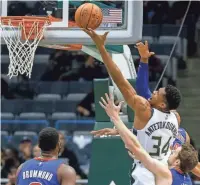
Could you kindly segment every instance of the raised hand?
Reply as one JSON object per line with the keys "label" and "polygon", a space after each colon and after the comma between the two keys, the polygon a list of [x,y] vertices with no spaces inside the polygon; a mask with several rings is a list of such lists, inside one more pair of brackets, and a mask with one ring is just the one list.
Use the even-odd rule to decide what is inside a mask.
{"label": "raised hand", "polygon": [[113,135],[111,136],[119,134],[117,133],[119,132],[115,129],[111,128],[105,128],[103,129],[98,130],[94,131],[91,131],[91,135],[92,134],[97,137],[105,135]]}
{"label": "raised hand", "polygon": [[110,98],[106,92],[105,97],[106,95],[106,100],[102,97],[101,96],[101,101],[99,103],[104,110],[105,110],[107,114],[111,119],[119,115],[120,110],[123,103],[124,102],[120,102],[118,106],[115,105],[114,102],[112,95],[110,95]]}
{"label": "raised hand", "polygon": [[[140,55],[142,61],[144,62],[147,60],[149,60],[147,59],[156,53],[152,52],[149,52],[149,48],[148,43],[146,40],[144,45],[144,43],[140,42],[136,44],[136,48],[137,48]],[[143,61],[144,59],[145,61]]]}
{"label": "raised hand", "polygon": [[109,32],[105,32],[103,35],[99,35],[93,30],[89,28],[87,29],[81,29],[88,34],[92,39],[95,43],[97,47],[100,47],[105,45],[105,43],[107,36]]}

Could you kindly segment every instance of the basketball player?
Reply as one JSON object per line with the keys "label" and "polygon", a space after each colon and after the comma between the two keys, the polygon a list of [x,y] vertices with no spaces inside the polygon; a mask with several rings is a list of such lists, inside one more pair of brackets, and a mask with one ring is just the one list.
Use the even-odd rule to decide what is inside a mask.
{"label": "basketball player", "polygon": [[59,152],[60,148],[59,135],[55,128],[47,127],[42,130],[39,134],[39,138],[38,142],[41,149],[41,155],[40,157],[29,160],[24,163],[18,168],[17,175],[16,185],[75,185],[76,183],[76,174],[73,168],[65,164],[64,164],[63,160],[59,160],[58,157]]}
{"label": "basketball player", "polygon": [[[175,150],[179,147],[186,143],[190,144],[190,138],[188,134],[184,128],[179,128],[177,137],[176,138],[173,144],[172,149],[173,150]],[[192,171],[192,173],[199,177],[200,177],[200,163],[199,161],[197,165]]]}
{"label": "basketball player", "polygon": [[[153,157],[157,159],[166,163],[169,156],[171,152],[169,146],[171,146],[178,132],[178,122],[176,116],[173,112],[170,112],[170,110],[175,109],[179,106],[181,100],[181,96],[179,90],[175,87],[169,85],[154,92],[149,100],[147,100],[141,96],[137,95],[136,91],[124,77],[120,70],[114,62],[105,48],[105,43],[108,32],[103,35],[99,35],[95,33],[92,29],[83,30],[92,38],[96,45],[100,53],[106,67],[109,73],[113,80],[116,84],[123,95],[125,100],[129,106],[135,112],[134,123],[134,128],[137,133],[137,137],[144,149]],[[142,61],[147,61],[150,56],[154,54],[153,52],[149,52],[147,41],[144,46],[143,42],[136,45]]]}
{"label": "basketball player", "polygon": [[[126,147],[129,151],[129,155],[141,161],[136,165],[136,164],[132,167],[137,169],[138,167],[141,169],[140,172],[143,177],[142,179],[138,179],[138,176],[132,176],[131,183],[133,185],[135,184],[140,185],[183,185],[181,184],[188,185],[192,185],[191,179],[187,173],[191,171],[198,163],[198,157],[197,153],[193,147],[189,144],[184,144],[180,147],[173,151],[168,160],[168,164],[171,169],[169,170],[167,165],[165,165],[161,162],[151,157],[144,149],[141,145],[136,137],[124,124],[121,120],[119,114],[121,108],[122,102],[116,107],[110,95],[110,99],[106,93],[106,101],[102,97],[102,102],[99,102],[101,106],[106,112],[111,119],[118,130],[121,137],[124,142]],[[148,173],[148,179],[146,176]]]}

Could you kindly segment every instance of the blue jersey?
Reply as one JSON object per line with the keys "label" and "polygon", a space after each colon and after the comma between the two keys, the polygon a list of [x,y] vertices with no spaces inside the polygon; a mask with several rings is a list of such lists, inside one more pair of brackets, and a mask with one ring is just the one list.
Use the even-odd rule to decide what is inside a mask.
{"label": "blue jersey", "polygon": [[170,169],[170,172],[171,170],[173,180],[172,185],[192,185],[192,182],[190,176],[187,174],[183,174],[174,169]]}
{"label": "blue jersey", "polygon": [[58,180],[57,175],[57,171],[60,166],[60,165],[64,163],[64,161],[59,159],[50,160],[32,159],[27,161],[22,165],[22,167],[17,176],[17,185],[60,185],[60,183]]}
{"label": "blue jersey", "polygon": [[183,145],[185,142],[186,144],[186,133],[185,129],[181,128],[179,128],[177,137],[176,138],[173,143],[173,148],[174,150],[179,147]]}

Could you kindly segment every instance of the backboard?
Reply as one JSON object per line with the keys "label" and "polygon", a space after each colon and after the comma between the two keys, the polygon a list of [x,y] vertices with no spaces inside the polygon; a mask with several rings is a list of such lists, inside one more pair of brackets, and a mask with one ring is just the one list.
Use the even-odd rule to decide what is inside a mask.
{"label": "backboard", "polygon": [[[80,44],[89,45],[93,44],[92,40],[88,37],[89,36],[85,33],[74,24],[74,18],[75,12],[78,7],[86,1],[63,0],[51,1],[43,1],[33,0],[35,1],[25,0],[17,1],[3,0],[0,7],[1,9],[1,16],[22,16],[29,15],[40,16],[51,15],[56,18],[56,22],[53,22],[51,26],[48,27],[44,35],[44,38],[41,42],[41,44]],[[101,26],[97,29],[98,33],[102,33],[102,34],[106,31],[110,31],[107,40],[107,44],[115,45],[116,44],[133,44],[142,38],[143,9],[143,1],[120,1],[116,0],[108,1],[90,1],[90,2],[94,3],[102,9],[104,17]]]}

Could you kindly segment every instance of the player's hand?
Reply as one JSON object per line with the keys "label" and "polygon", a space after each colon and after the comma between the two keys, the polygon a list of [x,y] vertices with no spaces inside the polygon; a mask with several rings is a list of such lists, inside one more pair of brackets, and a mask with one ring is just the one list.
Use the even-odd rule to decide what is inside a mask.
{"label": "player's hand", "polygon": [[95,43],[97,47],[100,47],[105,45],[106,38],[109,32],[105,32],[103,35],[99,35],[93,30],[89,28],[87,29],[83,29],[83,31],[87,33],[92,39]]}
{"label": "player's hand", "polygon": [[144,43],[140,42],[136,44],[136,48],[137,48],[141,58],[142,63],[143,62],[148,63],[148,61],[149,57],[150,57],[156,53],[152,52],[149,52],[149,48],[148,43],[146,40],[144,45]]}
{"label": "player's hand", "polygon": [[121,109],[121,107],[123,103],[123,101],[121,101],[117,107],[114,103],[114,101],[112,95],[110,95],[110,98],[106,92],[105,97],[106,95],[106,100],[102,97],[101,96],[101,101],[99,101],[99,103],[101,106],[106,112],[108,116],[112,119],[114,117],[118,116]]}
{"label": "player's hand", "polygon": [[117,129],[109,128],[105,128],[103,129],[98,130],[94,131],[91,131],[91,135],[92,134],[96,137],[102,136],[105,135],[117,135],[118,133]]}

